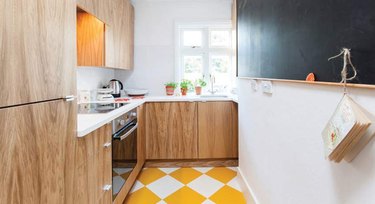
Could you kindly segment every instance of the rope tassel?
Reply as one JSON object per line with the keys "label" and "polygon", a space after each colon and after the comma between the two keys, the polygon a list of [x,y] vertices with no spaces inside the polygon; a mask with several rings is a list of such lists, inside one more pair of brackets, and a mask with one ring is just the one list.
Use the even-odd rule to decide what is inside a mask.
{"label": "rope tassel", "polygon": [[[328,61],[339,57],[343,55],[343,67],[341,73],[342,80],[339,82],[344,84],[344,92],[346,95],[347,91],[347,81],[349,81],[355,79],[357,75],[357,71],[353,64],[352,65],[350,49],[346,48],[343,48],[340,54],[337,55],[329,58]],[[353,71],[353,73],[354,73],[352,77],[348,78],[348,66],[349,64]]]}

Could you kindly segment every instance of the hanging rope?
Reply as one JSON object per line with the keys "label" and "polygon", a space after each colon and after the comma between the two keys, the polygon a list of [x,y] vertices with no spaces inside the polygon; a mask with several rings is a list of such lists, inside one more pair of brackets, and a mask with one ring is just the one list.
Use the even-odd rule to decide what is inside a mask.
{"label": "hanging rope", "polygon": [[[342,80],[339,82],[344,84],[344,94],[348,93],[347,92],[347,81],[353,80],[357,75],[357,71],[351,61],[351,56],[350,49],[346,48],[343,48],[340,54],[337,55],[329,58],[328,61],[339,57],[343,55],[343,67],[341,73]],[[354,73],[352,77],[348,78],[348,70],[347,68],[349,64],[353,71],[353,73]]]}

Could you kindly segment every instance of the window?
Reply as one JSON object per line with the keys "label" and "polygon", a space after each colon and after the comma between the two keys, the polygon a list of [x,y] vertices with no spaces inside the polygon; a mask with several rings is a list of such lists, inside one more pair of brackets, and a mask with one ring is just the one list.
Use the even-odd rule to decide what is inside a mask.
{"label": "window", "polygon": [[232,48],[231,23],[210,23],[208,24],[178,24],[176,27],[176,37],[177,41],[176,52],[176,63],[177,67],[176,72],[176,79],[179,81],[183,79],[187,79],[193,82],[200,78],[204,77],[207,83],[209,83],[211,74],[215,77],[215,88],[224,91],[224,89],[232,87],[235,76],[235,71],[232,65],[233,57]]}

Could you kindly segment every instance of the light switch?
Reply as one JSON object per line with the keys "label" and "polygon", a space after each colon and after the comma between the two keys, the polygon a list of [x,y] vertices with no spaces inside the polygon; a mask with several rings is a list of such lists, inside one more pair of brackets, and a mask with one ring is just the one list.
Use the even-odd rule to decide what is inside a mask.
{"label": "light switch", "polygon": [[272,94],[273,92],[273,86],[271,81],[262,81],[261,84],[263,93]]}

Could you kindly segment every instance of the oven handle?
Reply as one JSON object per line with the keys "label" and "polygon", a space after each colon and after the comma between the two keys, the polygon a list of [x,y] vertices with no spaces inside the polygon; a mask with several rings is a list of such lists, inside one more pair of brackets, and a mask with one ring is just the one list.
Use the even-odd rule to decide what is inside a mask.
{"label": "oven handle", "polygon": [[130,126],[134,125],[134,127],[133,127],[128,131],[124,134],[118,137],[120,140],[124,140],[125,139],[137,129],[138,125],[138,123],[134,124],[133,124]]}

